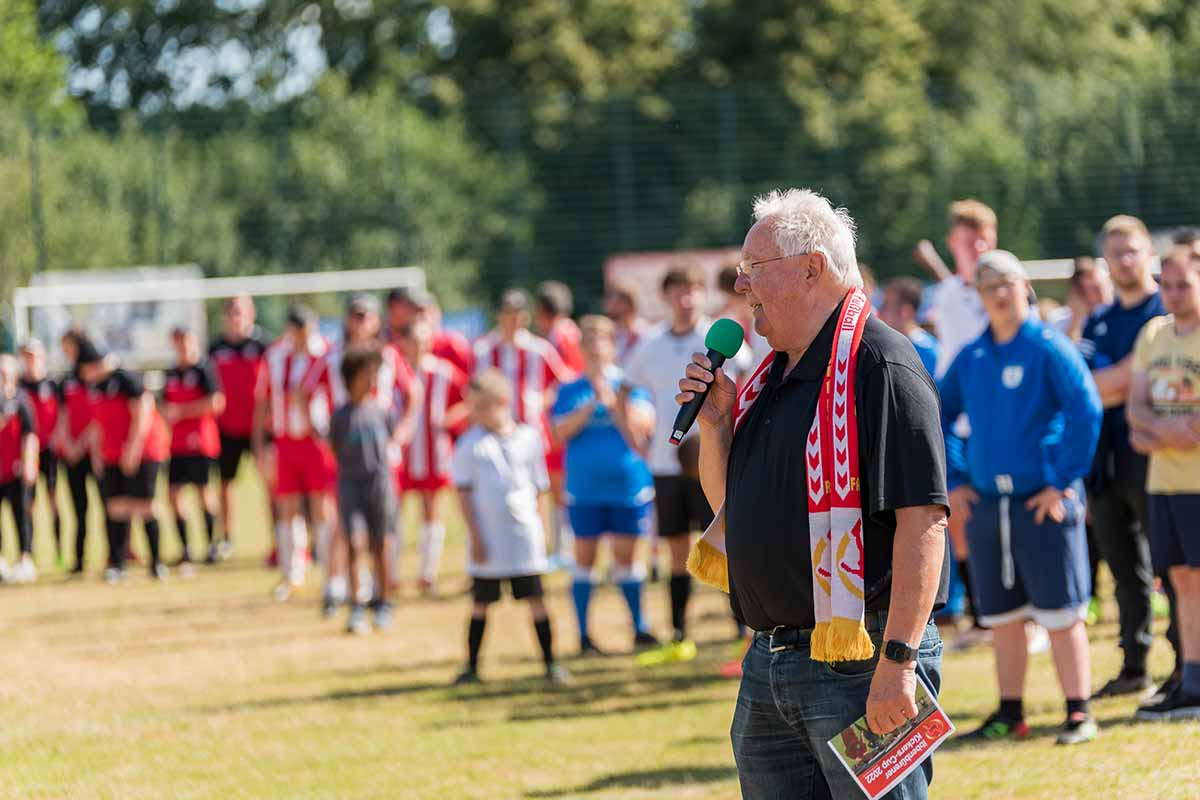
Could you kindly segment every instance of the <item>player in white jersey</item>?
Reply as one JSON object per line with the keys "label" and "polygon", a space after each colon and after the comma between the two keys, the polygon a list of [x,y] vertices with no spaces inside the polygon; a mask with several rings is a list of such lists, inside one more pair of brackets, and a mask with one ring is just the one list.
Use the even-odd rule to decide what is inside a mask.
{"label": "player in white jersey", "polygon": [[[997,247],[997,216],[991,208],[977,200],[967,199],[950,204],[946,245],[953,258],[955,271],[941,280],[937,287],[930,312],[936,331],[939,346],[935,378],[940,380],[961,350],[981,335],[988,326],[988,320],[975,284],[977,264],[980,256]],[[968,567],[965,522],[960,515],[952,515],[948,526],[954,555],[968,598],[972,597],[972,584]],[[951,648],[968,646],[986,638],[971,600],[971,607],[974,626],[952,644]],[[970,432],[965,416],[961,417],[954,432],[963,438]]]}
{"label": "player in white jersey", "polygon": [[451,362],[432,354],[434,329],[429,322],[419,319],[400,331],[400,344],[407,362],[413,366],[415,379],[422,389],[422,400],[417,411],[413,436],[405,452],[403,472],[399,482],[400,491],[418,492],[422,502],[423,518],[420,540],[420,558],[418,586],[423,592],[432,591],[435,586],[445,533],[438,504],[441,491],[451,485],[453,449],[453,436],[465,429],[467,414],[465,391],[467,377]]}
{"label": "player in white jersey", "polygon": [[[626,365],[626,380],[633,385],[645,389],[650,393],[655,407],[656,431],[650,446],[648,462],[654,478],[658,536],[668,542],[671,558],[670,592],[674,638],[663,650],[646,653],[641,663],[695,658],[696,646],[686,639],[686,610],[690,596],[691,584],[686,565],[691,543],[690,533],[704,530],[712,520],[713,513],[696,479],[683,475],[676,448],[668,441],[677,412],[678,374],[696,352],[705,352],[704,340],[711,322],[701,314],[706,293],[703,273],[691,265],[682,265],[670,268],[661,284],[663,297],[671,313],[670,321],[645,337]],[[726,372],[735,381],[752,368],[750,350],[743,345],[742,350],[725,365]]]}
{"label": "player in white jersey", "polygon": [[254,442],[259,463],[264,463],[264,430],[269,428],[275,449],[274,490],[278,500],[277,535],[278,561],[282,576],[274,596],[281,601],[286,600],[295,588],[304,583],[309,535],[301,512],[302,500],[306,495],[316,540],[328,539],[332,517],[330,494],[336,475],[336,467],[326,439],[332,407],[328,391],[323,387],[313,392],[305,392],[302,387],[305,377],[315,362],[326,354],[329,345],[316,331],[316,315],[305,306],[295,306],[289,312],[284,336],[268,349],[258,410],[255,416]]}
{"label": "player in white jersey", "polygon": [[[513,412],[516,420],[542,432],[546,448],[548,472],[562,470],[562,453],[552,450],[548,414],[558,386],[574,377],[550,342],[530,332],[529,300],[523,290],[511,289],[502,293],[497,314],[497,327],[478,341],[475,348],[475,374],[489,368],[499,369],[513,384]],[[551,556],[554,561],[560,561],[568,552],[570,545],[569,523],[564,509],[559,508],[552,518],[551,539]]]}

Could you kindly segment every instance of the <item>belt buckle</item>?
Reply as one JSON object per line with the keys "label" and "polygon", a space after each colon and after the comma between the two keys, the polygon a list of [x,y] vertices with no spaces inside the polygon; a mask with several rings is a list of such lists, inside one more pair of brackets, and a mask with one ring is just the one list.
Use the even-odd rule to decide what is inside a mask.
{"label": "belt buckle", "polygon": [[776,632],[786,626],[779,625],[771,630],[769,638],[769,653],[773,654],[784,651],[788,649],[788,645],[776,645],[774,642]]}

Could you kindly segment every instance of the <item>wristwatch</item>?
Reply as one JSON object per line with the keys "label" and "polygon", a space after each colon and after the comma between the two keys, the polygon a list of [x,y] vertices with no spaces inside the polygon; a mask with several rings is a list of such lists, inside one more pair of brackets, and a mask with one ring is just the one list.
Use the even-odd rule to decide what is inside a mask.
{"label": "wristwatch", "polygon": [[884,645],[883,656],[891,661],[903,664],[907,664],[916,660],[917,654],[917,650],[911,647],[905,642],[897,640],[888,640]]}

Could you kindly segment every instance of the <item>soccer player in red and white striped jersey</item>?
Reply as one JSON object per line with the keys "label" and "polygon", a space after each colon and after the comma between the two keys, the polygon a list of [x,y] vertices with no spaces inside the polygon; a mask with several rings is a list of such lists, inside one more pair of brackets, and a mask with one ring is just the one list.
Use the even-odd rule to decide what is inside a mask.
{"label": "soccer player in red and white striped jersey", "polygon": [[513,399],[514,415],[517,421],[543,431],[549,441],[546,414],[557,386],[573,377],[552,344],[528,331],[530,319],[527,299],[524,292],[518,289],[510,289],[502,295],[497,316],[497,328],[477,341],[475,351],[475,368],[477,373],[488,368],[497,368],[513,383],[514,395]]}
{"label": "soccer player in red and white striped jersey", "polygon": [[433,354],[433,328],[427,321],[418,320],[407,327],[401,334],[401,344],[406,360],[414,366],[416,379],[423,388],[423,398],[417,418],[413,437],[405,452],[401,490],[419,492],[422,501],[423,517],[420,544],[419,586],[423,592],[432,590],[435,584],[445,532],[437,507],[438,493],[451,484],[451,462],[453,454],[453,438],[465,428],[467,413],[465,401],[466,375],[452,363]]}
{"label": "soccer player in red and white striped jersey", "polygon": [[316,541],[328,540],[332,514],[330,494],[335,478],[334,458],[325,439],[332,410],[329,388],[322,385],[309,392],[303,389],[304,378],[329,348],[328,342],[316,332],[316,316],[307,307],[295,306],[289,312],[284,336],[268,349],[255,425],[254,443],[260,463],[264,463],[264,429],[270,428],[275,448],[274,489],[278,503],[277,533],[278,559],[282,579],[275,591],[276,600],[287,600],[293,589],[304,583],[308,534],[301,512],[301,498],[307,495]]}

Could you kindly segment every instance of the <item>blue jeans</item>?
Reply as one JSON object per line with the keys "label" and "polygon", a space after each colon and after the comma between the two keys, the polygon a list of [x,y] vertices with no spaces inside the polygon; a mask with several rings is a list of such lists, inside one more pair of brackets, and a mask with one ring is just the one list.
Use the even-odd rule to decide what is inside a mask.
{"label": "blue jeans", "polygon": [[[833,664],[812,661],[806,636],[796,648],[770,654],[768,633],[757,634],[743,661],[743,675],[731,730],[731,739],[743,798],[747,800],[807,800],[814,797],[847,800],[865,797],[827,742],[864,714],[870,685],[881,648],[887,612],[867,612],[865,622],[877,652],[871,660]],[[940,688],[942,644],[935,624],[928,624],[919,648],[917,672],[937,695]],[[932,758],[885,795],[892,800],[925,800],[932,777]]]}

